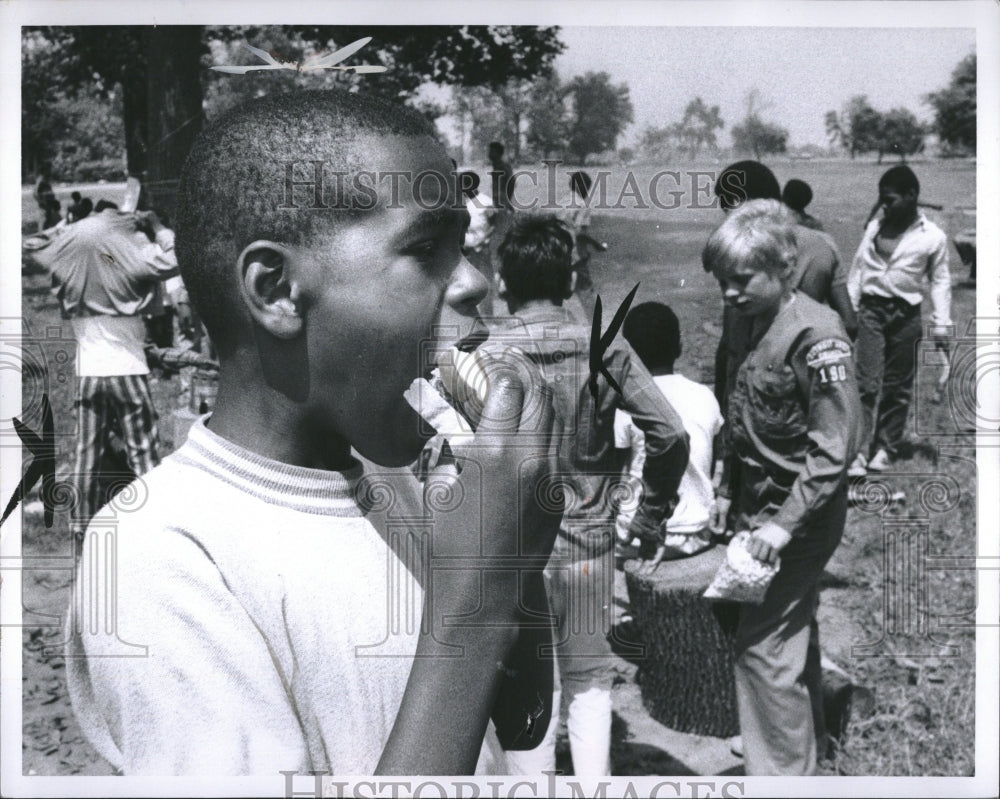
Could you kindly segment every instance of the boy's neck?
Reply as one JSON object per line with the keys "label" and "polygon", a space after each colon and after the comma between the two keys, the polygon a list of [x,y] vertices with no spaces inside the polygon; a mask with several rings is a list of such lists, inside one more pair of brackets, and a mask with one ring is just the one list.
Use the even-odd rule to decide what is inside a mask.
{"label": "boy's neck", "polygon": [[338,436],[320,436],[305,423],[298,405],[267,386],[258,386],[254,389],[247,389],[253,381],[225,369],[220,374],[219,388],[215,406],[208,424],[213,433],[257,455],[289,465],[332,471],[342,471],[353,464],[350,445]]}
{"label": "boy's neck", "polygon": [[911,227],[917,221],[919,214],[918,210],[915,206],[912,211],[906,214],[906,216],[896,220],[888,220],[883,223],[881,230],[881,234],[887,237],[894,238],[901,235]]}
{"label": "boy's neck", "polygon": [[672,375],[675,373],[673,364],[651,368],[648,370],[653,377]]}
{"label": "boy's neck", "polygon": [[517,300],[509,296],[507,300],[509,313],[513,314],[522,311],[536,309],[549,309],[562,307],[562,302],[557,302],[547,299],[535,299],[523,301]]}

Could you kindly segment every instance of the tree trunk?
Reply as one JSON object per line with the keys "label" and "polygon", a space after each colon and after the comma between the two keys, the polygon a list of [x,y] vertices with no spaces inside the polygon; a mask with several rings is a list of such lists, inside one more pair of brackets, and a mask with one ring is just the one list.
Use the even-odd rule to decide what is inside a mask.
{"label": "tree trunk", "polygon": [[148,138],[147,115],[147,83],[145,66],[137,59],[131,67],[122,72],[123,108],[123,119],[126,147],[127,170],[129,175],[140,176],[147,170],[147,146]]}
{"label": "tree trunk", "polygon": [[513,145],[512,161],[515,167],[520,163],[521,125],[521,112],[516,109],[512,113],[512,118],[514,134]]}
{"label": "tree trunk", "polygon": [[157,26],[143,28],[143,44],[147,59],[145,116],[147,128],[147,153],[144,185],[148,190],[146,201],[150,206],[173,212],[177,185],[184,162],[203,123],[201,76],[202,30],[200,26]]}

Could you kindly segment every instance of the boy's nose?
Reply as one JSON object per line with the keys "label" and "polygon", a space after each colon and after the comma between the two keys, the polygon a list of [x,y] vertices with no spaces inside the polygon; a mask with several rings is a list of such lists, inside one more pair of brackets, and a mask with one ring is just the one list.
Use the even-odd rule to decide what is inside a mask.
{"label": "boy's nose", "polygon": [[454,272],[446,294],[446,300],[448,304],[457,309],[474,311],[476,306],[485,298],[489,290],[489,285],[485,277],[463,255]]}

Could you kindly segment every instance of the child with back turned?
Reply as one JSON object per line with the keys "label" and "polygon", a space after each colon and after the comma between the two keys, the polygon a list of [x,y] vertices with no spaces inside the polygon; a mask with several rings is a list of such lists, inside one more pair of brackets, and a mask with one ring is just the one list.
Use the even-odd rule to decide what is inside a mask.
{"label": "child with back turned", "polygon": [[[661,560],[680,558],[699,553],[713,545],[710,527],[715,500],[712,480],[714,440],[724,425],[718,403],[711,389],[675,372],[674,366],[682,351],[679,320],[670,307],[658,302],[647,302],[637,306],[630,311],[624,323],[623,334],[651,374],[654,382],[680,416],[690,440],[690,454],[688,465],[680,484],[678,505],[666,523],[665,538],[645,570],[652,570]],[[628,431],[624,437],[641,447],[643,438],[641,431]],[[635,425],[625,416],[625,422],[630,428]]]}
{"label": "child with back turned", "polygon": [[[126,775],[266,775],[313,770],[336,774],[469,774],[474,769],[492,710],[501,742],[512,748],[536,745],[546,726],[550,680],[520,692],[521,616],[527,595],[544,597],[541,573],[558,526],[558,516],[537,505],[535,484],[546,477],[552,410],[548,389],[519,379],[516,370],[493,369],[480,427],[465,452],[470,465],[449,488],[465,501],[457,513],[420,497],[405,465],[415,460],[430,434],[403,394],[428,371],[435,353],[469,335],[487,284],[459,250],[468,216],[455,192],[451,163],[424,119],[411,111],[353,93],[307,91],[255,100],[220,117],[200,135],[187,161],[180,186],[177,246],[184,283],[217,348],[221,365],[216,410],[194,424],[187,442],[144,478],[144,503],[106,527],[91,526],[79,577],[79,595],[102,594],[97,575],[115,563],[117,628],[112,635],[75,623],[69,646],[69,684],[76,714],[96,749]],[[442,178],[363,186],[355,177],[362,168]],[[315,164],[349,178],[317,187]],[[511,567],[501,572],[481,565],[501,555]],[[444,625],[443,620],[465,617],[476,623]],[[522,419],[527,403],[539,411]]]}
{"label": "child with back turned", "polygon": [[[562,522],[546,575],[550,601],[557,627],[555,655],[568,712],[567,723],[575,775],[597,776],[610,774],[611,695],[613,655],[608,639],[613,603],[613,548],[620,465],[615,448],[614,421],[617,408],[629,412],[646,437],[645,492],[630,529],[653,548],[661,543],[662,521],[670,515],[687,461],[688,449],[683,424],[626,342],[614,340],[602,360],[621,392],[600,376],[595,398],[589,384],[590,327],[579,324],[563,304],[573,293],[572,234],[553,216],[519,218],[501,246],[500,295],[506,301],[514,322],[503,338],[517,344],[540,369],[545,383],[553,389],[557,423],[554,433],[558,450],[557,479],[564,510]],[[553,721],[545,741],[536,751],[507,757],[517,773],[538,773],[555,768],[555,731],[558,724],[558,704],[554,702]]]}

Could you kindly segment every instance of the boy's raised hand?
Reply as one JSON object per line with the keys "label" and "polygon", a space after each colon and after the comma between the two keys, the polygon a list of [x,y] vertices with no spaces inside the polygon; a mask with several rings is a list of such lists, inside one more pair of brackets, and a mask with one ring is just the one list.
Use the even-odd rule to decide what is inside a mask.
{"label": "boy's raised hand", "polygon": [[[451,446],[459,468],[432,470],[427,482],[427,491],[440,490],[456,482],[465,498],[459,513],[435,519],[435,546],[438,552],[495,557],[519,556],[547,559],[561,518],[561,503],[545,500],[555,466],[555,449],[552,438],[555,417],[551,392],[537,368],[517,349],[507,348],[502,359],[487,352],[478,353],[479,362],[486,374],[489,388],[474,437]],[[448,529],[453,523],[465,528],[466,534],[449,535]]]}
{"label": "boy's raised hand", "polygon": [[490,388],[475,435],[455,449],[455,463],[431,469],[425,484],[425,504],[433,519],[421,638],[401,707],[376,772],[380,774],[472,774],[491,712],[504,748],[529,748],[537,744],[547,729],[551,711],[553,663],[539,655],[552,639],[541,572],[550,553],[561,518],[561,501],[545,501],[555,462],[553,441],[554,413],[551,391],[523,354],[506,353],[504,359],[484,358]]}

